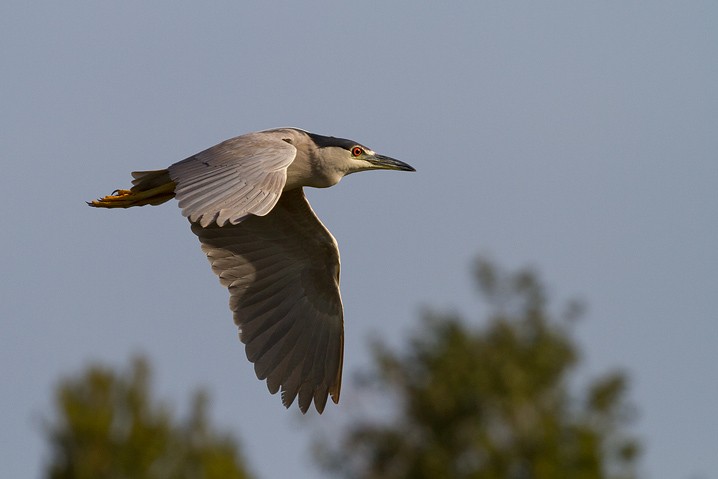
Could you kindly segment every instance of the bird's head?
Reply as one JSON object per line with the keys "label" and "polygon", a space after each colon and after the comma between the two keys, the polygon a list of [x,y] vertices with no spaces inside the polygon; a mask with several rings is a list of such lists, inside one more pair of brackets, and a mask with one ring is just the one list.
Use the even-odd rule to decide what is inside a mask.
{"label": "bird's head", "polygon": [[315,153],[324,165],[331,165],[339,169],[343,176],[361,171],[380,169],[404,171],[416,171],[413,167],[399,160],[386,156],[378,154],[369,148],[355,141],[346,139],[307,133],[316,148]]}

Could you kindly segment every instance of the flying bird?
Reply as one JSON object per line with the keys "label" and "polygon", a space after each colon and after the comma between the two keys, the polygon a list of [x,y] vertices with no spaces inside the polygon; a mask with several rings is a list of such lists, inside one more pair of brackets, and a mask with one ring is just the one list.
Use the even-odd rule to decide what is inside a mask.
{"label": "flying bird", "polygon": [[183,215],[189,219],[193,233],[197,235],[214,272],[230,294],[229,304],[248,358],[260,380],[266,380],[269,391],[274,394],[280,390],[283,403],[288,409],[297,397],[300,411],[305,414],[312,402],[321,415],[329,395],[336,404],[340,397],[343,357],[343,310],[339,287],[340,258],[336,240],[314,213],[304,194],[303,187],[325,188],[335,185],[346,175],[361,171],[379,169],[415,171],[413,167],[401,161],[378,154],[356,141],[315,134],[296,128],[280,128],[245,134],[225,141],[161,170],[133,172],[132,187],[92,201],[87,205],[103,208],[122,208],[161,204],[173,198],[177,199]]}

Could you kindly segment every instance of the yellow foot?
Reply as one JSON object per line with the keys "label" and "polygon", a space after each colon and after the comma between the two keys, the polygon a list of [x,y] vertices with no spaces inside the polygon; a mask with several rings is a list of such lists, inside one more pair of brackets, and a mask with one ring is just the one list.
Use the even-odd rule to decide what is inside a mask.
{"label": "yellow foot", "polygon": [[110,208],[115,207],[128,207],[132,205],[133,201],[131,198],[132,194],[131,190],[118,190],[114,190],[112,194],[87,203],[89,206]]}
{"label": "yellow foot", "polygon": [[112,194],[87,203],[91,207],[115,208],[127,208],[135,206],[152,205],[157,205],[169,200],[175,196],[174,190],[175,186],[175,182],[169,182],[148,190],[141,191],[125,190],[115,190]]}

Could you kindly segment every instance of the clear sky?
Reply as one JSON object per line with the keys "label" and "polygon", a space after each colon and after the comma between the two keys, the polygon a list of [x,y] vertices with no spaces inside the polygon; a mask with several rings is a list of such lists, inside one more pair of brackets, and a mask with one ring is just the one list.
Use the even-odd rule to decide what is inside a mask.
{"label": "clear sky", "polygon": [[98,359],[120,367],[134,351],[146,353],[154,366],[159,394],[183,408],[189,390],[201,384],[211,390],[213,419],[239,436],[252,466],[261,477],[310,477],[316,473],[309,458],[307,424],[268,393],[247,362],[227,307],[227,292],[218,283],[175,204],[118,211],[88,209],[83,202],[129,184],[129,171],[162,168],[227,138],[251,131],[289,125],[328,135],[348,137],[416,166],[418,173],[374,172],[353,175],[329,190],[309,191],[310,202],[340,243],[346,325],[345,386],[340,406],[329,405],[320,420],[333,425],[361,406],[348,384],[352,373],[369,362],[368,338],[375,334],[398,346],[426,305],[471,312],[477,307],[469,266],[476,253],[488,254],[504,267],[535,266],[549,286],[553,301],[581,297],[590,309],[576,331],[586,354],[582,379],[618,366],[630,373],[632,399],[640,413],[635,428],[647,448],[641,466],[647,478],[718,478],[718,251],[718,2],[701,2],[340,2],[36,1],[4,0],[0,6],[0,212],[5,223],[0,231],[0,462],[4,477],[38,478],[46,453],[40,418],[49,414],[51,394],[58,378]]}

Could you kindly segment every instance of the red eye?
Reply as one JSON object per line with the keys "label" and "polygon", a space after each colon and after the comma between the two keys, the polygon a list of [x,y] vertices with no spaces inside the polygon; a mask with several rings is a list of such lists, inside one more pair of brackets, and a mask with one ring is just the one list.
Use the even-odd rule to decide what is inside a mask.
{"label": "red eye", "polygon": [[352,148],[351,152],[354,157],[357,157],[364,153],[363,149],[360,147],[356,146]]}

